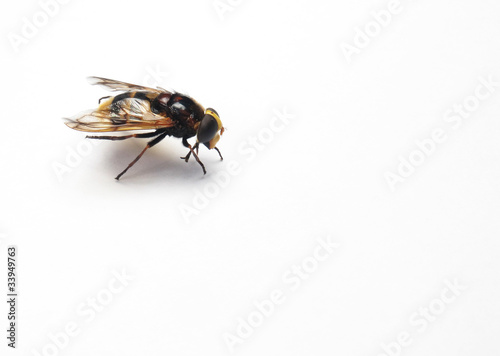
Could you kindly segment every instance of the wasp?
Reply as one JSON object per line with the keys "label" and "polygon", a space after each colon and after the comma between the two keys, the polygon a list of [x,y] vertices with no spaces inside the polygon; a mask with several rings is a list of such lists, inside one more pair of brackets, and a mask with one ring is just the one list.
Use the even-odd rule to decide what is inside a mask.
{"label": "wasp", "polygon": [[[95,133],[108,132],[137,131],[149,131],[122,135],[104,136],[100,135],[85,136],[91,139],[122,140],[133,138],[152,138],[141,152],[115,179],[119,180],[142,156],[147,150],[162,141],[166,136],[170,136],[182,139],[182,144],[190,150],[183,159],[187,163],[192,154],[206,175],[206,170],[198,155],[200,142],[210,149],[216,149],[222,161],[223,157],[216,146],[224,130],[218,113],[212,108],[205,109],[197,102],[188,96],[175,92],[171,92],[159,87],[155,89],[100,77],[88,77],[89,82],[115,92],[123,92],[115,96],[108,96],[101,98],[97,109],[87,111],[71,118],[66,119],[65,125],[76,130]],[[188,139],[196,135],[196,141],[194,145],[189,144]]]}

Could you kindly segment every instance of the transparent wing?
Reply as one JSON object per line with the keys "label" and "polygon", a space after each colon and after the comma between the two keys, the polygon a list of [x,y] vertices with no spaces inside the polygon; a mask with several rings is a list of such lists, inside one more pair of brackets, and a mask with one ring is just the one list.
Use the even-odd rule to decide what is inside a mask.
{"label": "transparent wing", "polygon": [[64,123],[69,127],[76,130],[90,132],[105,132],[120,131],[143,130],[149,130],[172,127],[174,124],[170,117],[155,114],[150,111],[150,101],[133,98],[127,98],[106,106],[100,107],[95,110],[90,110],[65,120],[68,120]]}
{"label": "transparent wing", "polygon": [[93,85],[97,85],[103,87],[108,90],[113,91],[148,91],[156,93],[171,93],[165,89],[159,88],[151,88],[143,86],[137,85],[115,80],[99,77],[92,76],[88,77],[88,81]]}

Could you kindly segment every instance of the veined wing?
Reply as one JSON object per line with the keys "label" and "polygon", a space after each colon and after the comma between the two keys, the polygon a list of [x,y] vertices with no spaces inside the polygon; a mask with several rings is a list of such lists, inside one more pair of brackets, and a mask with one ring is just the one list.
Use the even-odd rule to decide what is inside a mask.
{"label": "veined wing", "polygon": [[90,110],[68,119],[65,123],[68,127],[76,130],[90,132],[105,132],[120,131],[143,130],[149,130],[172,127],[174,124],[170,117],[154,114],[150,109],[150,101],[136,98],[126,98],[119,101],[106,105],[102,106],[95,110]]}
{"label": "veined wing", "polygon": [[156,93],[171,93],[165,89],[159,88],[151,88],[124,82],[105,78],[92,76],[88,77],[88,81],[93,85],[97,85],[103,87],[108,90],[113,91],[148,91]]}

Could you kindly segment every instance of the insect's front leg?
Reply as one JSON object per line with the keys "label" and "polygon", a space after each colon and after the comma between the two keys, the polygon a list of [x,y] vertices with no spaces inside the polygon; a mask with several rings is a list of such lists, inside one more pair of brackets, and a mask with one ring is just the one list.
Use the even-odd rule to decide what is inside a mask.
{"label": "insect's front leg", "polygon": [[193,154],[193,155],[202,168],[204,174],[206,174],[206,170],[203,163],[202,163],[197,154],[194,150],[198,151],[199,146],[199,142],[198,142],[192,147],[187,140],[187,138],[183,138],[183,140],[182,141],[184,146],[189,148],[190,150],[186,156],[180,158],[185,160],[185,162],[188,162],[191,154]]}
{"label": "insect's front leg", "polygon": [[214,147],[214,148],[218,153],[222,162],[223,158],[220,151],[217,147]]}

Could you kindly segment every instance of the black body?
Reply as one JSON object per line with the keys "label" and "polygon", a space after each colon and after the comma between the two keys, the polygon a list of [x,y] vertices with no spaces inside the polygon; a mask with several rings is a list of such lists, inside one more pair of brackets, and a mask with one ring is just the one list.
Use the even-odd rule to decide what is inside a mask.
{"label": "black body", "polygon": [[[175,125],[161,130],[168,133],[167,135],[179,138],[190,138],[196,135],[195,124],[201,121],[204,115],[204,108],[189,97],[178,93],[167,93],[156,95],[152,98],[151,93],[138,91],[139,92],[129,92],[120,94],[114,97],[110,109],[112,112],[115,105],[117,112],[121,108],[119,104],[123,99],[133,98],[147,101],[150,103],[151,111],[155,114],[170,118]],[[117,118],[116,124],[121,125],[126,118]]]}

